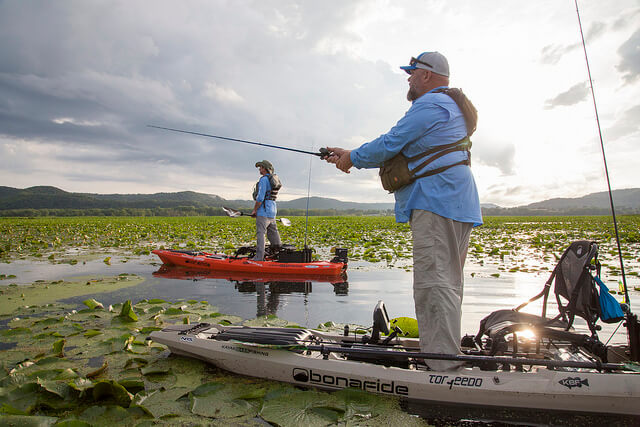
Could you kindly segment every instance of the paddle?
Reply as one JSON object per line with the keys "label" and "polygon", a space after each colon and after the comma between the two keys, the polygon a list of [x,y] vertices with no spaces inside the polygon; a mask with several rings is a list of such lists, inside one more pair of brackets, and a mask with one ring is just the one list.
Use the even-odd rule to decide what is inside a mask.
{"label": "paddle", "polygon": [[[223,211],[229,216],[233,218],[239,217],[242,216],[250,216],[252,215],[237,210],[226,207],[222,207]],[[277,220],[281,222],[283,226],[291,226],[291,222],[289,219],[285,218],[278,218]]]}

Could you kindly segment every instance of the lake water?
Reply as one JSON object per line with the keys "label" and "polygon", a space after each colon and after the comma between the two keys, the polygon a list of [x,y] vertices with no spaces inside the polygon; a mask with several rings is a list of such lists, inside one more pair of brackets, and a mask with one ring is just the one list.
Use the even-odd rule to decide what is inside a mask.
{"label": "lake water", "polygon": [[[22,260],[0,265],[0,274],[17,276],[2,283],[30,284],[37,280],[68,280],[78,277],[107,275],[112,276],[124,273],[139,275],[146,280],[138,286],[93,296],[105,305],[122,302],[128,299],[134,302],[150,298],[160,298],[168,301],[189,300],[207,301],[222,313],[236,315],[246,319],[269,315],[274,315],[306,327],[314,327],[327,321],[355,324],[367,327],[371,325],[373,308],[380,299],[384,301],[390,318],[405,316],[416,317],[412,295],[412,273],[400,268],[390,268],[364,262],[351,262],[344,280],[307,280],[287,281],[284,277],[273,280],[257,280],[235,275],[213,277],[205,272],[187,271],[183,269],[165,269],[154,255],[134,257],[111,256],[111,265],[104,264],[101,258],[74,265]],[[462,328],[463,333],[476,334],[480,320],[496,309],[514,308],[540,291],[549,275],[548,271],[537,273],[511,273],[501,272],[499,277],[491,276],[497,272],[495,266],[466,262]],[[605,342],[610,338],[616,325],[604,325],[599,337]],[[622,343],[627,341],[622,327],[610,342]],[[540,304],[532,304],[529,312],[540,313]],[[83,296],[65,301],[80,304],[87,296]],[[578,320],[575,328],[586,331],[586,327]]]}
{"label": "lake water", "polygon": [[[338,280],[317,279],[309,280],[258,280],[231,274],[222,277],[202,271],[163,267],[154,255],[131,257],[111,256],[111,266],[103,263],[104,255],[75,265],[45,261],[19,260],[0,265],[0,274],[17,276],[0,282],[5,285],[12,283],[27,285],[39,280],[51,281],[96,278],[102,276],[116,276],[124,273],[137,275],[145,279],[140,285],[91,296],[106,305],[130,300],[135,303],[143,299],[160,298],[168,301],[189,300],[207,301],[220,312],[250,319],[260,316],[274,315],[306,327],[314,327],[327,321],[355,324],[367,327],[371,326],[373,309],[379,300],[384,301],[390,317],[415,316],[412,294],[412,273],[402,268],[388,268],[384,265],[351,261],[345,278]],[[475,334],[482,318],[497,309],[512,308],[527,300],[541,290],[550,273],[546,270],[539,273],[499,272],[497,266],[468,260],[465,272],[462,333]],[[461,426],[482,424],[497,425],[608,425],[617,424],[617,418],[593,416],[582,417],[576,422],[576,415],[560,415],[547,411],[497,411],[478,407],[435,405],[414,405],[406,408],[410,413],[420,415],[435,425],[457,425]],[[605,325],[599,334],[604,343],[609,340],[616,325]],[[611,339],[610,343],[626,343],[624,327]],[[88,299],[87,295],[62,301],[83,307],[82,301]],[[532,304],[529,312],[540,313],[540,304]],[[577,320],[576,329],[588,332],[583,322]],[[549,307],[550,312],[555,312],[555,308]]]}

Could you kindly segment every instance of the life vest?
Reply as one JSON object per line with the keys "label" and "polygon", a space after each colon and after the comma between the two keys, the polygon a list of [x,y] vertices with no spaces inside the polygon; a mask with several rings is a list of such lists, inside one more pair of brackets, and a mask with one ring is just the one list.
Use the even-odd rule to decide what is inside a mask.
{"label": "life vest", "polygon": [[[401,152],[383,163],[378,172],[384,189],[392,193],[420,178],[437,174],[458,165],[471,165],[471,155],[470,150],[472,144],[469,137],[475,132],[478,118],[476,109],[460,88],[441,88],[432,92],[437,93],[441,91],[453,99],[463,114],[467,132],[465,137],[455,142],[449,144],[433,147],[412,157],[407,157]],[[445,155],[457,151],[466,151],[467,159],[448,165],[433,169],[421,174],[416,173],[433,161]],[[413,169],[409,169],[409,163],[428,156],[432,156]]]}
{"label": "life vest", "polygon": [[[279,190],[282,186],[281,182],[279,178],[276,174],[266,174],[271,188],[266,191],[265,200],[270,200],[275,201]],[[260,179],[254,186],[253,195],[253,200],[256,200],[258,192]]]}

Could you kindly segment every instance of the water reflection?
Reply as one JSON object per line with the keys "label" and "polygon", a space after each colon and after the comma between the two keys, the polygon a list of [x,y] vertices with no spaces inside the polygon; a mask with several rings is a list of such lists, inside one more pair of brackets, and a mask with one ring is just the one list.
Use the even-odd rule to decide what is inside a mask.
{"label": "water reflection", "polygon": [[347,296],[349,288],[346,272],[335,276],[326,276],[284,275],[257,273],[209,271],[193,269],[188,269],[183,267],[162,265],[153,275],[155,277],[196,281],[212,279],[225,280],[234,284],[234,288],[240,293],[245,295],[256,294],[256,317],[276,315],[280,309],[287,301],[283,296],[291,294],[301,294],[303,298],[304,307],[309,303],[308,296],[313,291],[313,283],[325,283],[333,286],[333,291],[336,296]]}
{"label": "water reflection", "polygon": [[[366,262],[353,261],[349,264],[348,277],[314,278],[289,276],[285,278],[244,274],[239,276],[228,273],[215,273],[204,270],[192,271],[184,269],[180,272],[160,266],[154,256],[122,257],[113,255],[109,266],[101,258],[72,265],[20,260],[0,265],[0,274],[17,276],[0,284],[29,284],[39,279],[51,281],[87,281],[90,277],[115,276],[122,274],[136,274],[146,279],[140,285],[98,294],[89,294],[106,306],[130,299],[133,303],[148,298],[160,298],[168,301],[185,300],[207,300],[221,312],[247,319],[254,318],[257,311],[259,292],[263,292],[265,305],[269,299],[279,301],[271,304],[269,310],[277,306],[277,316],[306,327],[314,327],[323,322],[350,323],[366,326],[370,325],[372,310],[378,300],[383,300],[391,317],[415,317],[412,284],[412,272],[397,268],[377,268]],[[462,333],[476,334],[481,320],[493,311],[513,308],[540,292],[550,274],[550,270],[509,272],[501,270],[494,264],[468,262],[466,266],[462,316]],[[611,338],[610,344],[627,341],[626,335],[619,330],[614,334],[617,324],[602,324],[601,338],[604,343]],[[236,283],[264,283],[264,291],[254,285],[255,291],[241,292]],[[62,300],[83,307],[82,302],[89,296],[84,295]],[[525,310],[535,314],[542,313],[538,302]],[[640,292],[634,291],[631,287],[631,300],[637,299]],[[576,330],[587,330],[578,318]],[[298,283],[281,286],[274,284],[282,281]],[[615,281],[607,284],[613,289],[616,285]],[[304,282],[312,282],[305,289]],[[555,306],[548,309],[555,313]]]}

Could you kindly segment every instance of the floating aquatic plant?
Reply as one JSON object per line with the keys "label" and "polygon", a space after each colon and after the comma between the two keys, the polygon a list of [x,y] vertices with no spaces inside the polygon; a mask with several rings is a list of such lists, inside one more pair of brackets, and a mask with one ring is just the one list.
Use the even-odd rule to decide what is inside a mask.
{"label": "floating aquatic plant", "polygon": [[[14,347],[0,351],[0,424],[13,425],[135,425],[140,423],[206,425],[214,423],[253,423],[260,419],[280,425],[372,424],[387,423],[393,420],[404,425],[426,425],[423,421],[403,412],[395,399],[381,396],[365,396],[349,391],[330,394],[312,390],[304,391],[288,385],[227,374],[201,361],[168,355],[165,347],[148,340],[148,334],[165,324],[178,322],[186,312],[206,318],[208,322],[243,323],[241,318],[222,314],[204,301],[178,301],[174,303],[158,299],[143,300],[136,304],[129,301],[114,305],[112,310],[101,309],[102,304],[94,299],[85,301],[87,308],[78,311],[62,305],[52,304],[32,308],[27,312],[22,307],[4,318],[14,318],[0,335],[0,343],[13,343]],[[285,326],[292,326],[274,316],[245,321],[247,325],[264,323]]]}
{"label": "floating aquatic plant", "polygon": [[[115,262],[114,253],[122,257],[128,254],[142,256],[149,255],[151,250],[158,248],[186,248],[231,254],[238,246],[255,243],[255,222],[252,218],[204,217],[181,217],[173,218],[151,217],[71,217],[67,218],[42,217],[38,218],[0,218],[0,259],[9,262],[16,259],[44,258],[53,263],[67,263],[73,265],[93,259],[102,259],[106,264]],[[612,223],[608,216],[585,217],[486,217],[484,225],[473,230],[469,250],[468,265],[489,263],[502,264],[507,270],[525,262],[538,263],[533,268],[552,265],[572,240],[596,240],[601,247],[601,259],[607,265],[605,273],[620,274],[614,267],[619,264]],[[397,224],[393,217],[351,217],[309,217],[308,228],[304,217],[291,217],[292,227],[279,227],[282,241],[301,247],[306,242],[318,251],[313,255],[321,260],[331,257],[333,247],[349,248],[349,258],[354,261],[360,260],[386,267],[410,268],[412,255],[411,232],[408,224]],[[633,277],[637,277],[640,259],[640,215],[618,216],[618,225],[628,272]]]}

